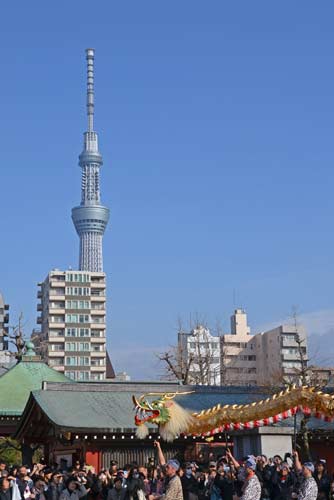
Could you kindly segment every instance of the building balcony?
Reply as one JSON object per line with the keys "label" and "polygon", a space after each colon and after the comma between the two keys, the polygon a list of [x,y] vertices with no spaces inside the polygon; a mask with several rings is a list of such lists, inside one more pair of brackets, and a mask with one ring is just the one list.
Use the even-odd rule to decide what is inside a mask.
{"label": "building balcony", "polygon": [[104,323],[106,322],[102,323],[96,323],[92,322],[90,326],[91,326],[91,329],[105,329],[106,324]]}
{"label": "building balcony", "polygon": [[37,324],[42,324],[42,317],[40,316],[38,317],[37,318]]}
{"label": "building balcony", "polygon": [[58,336],[52,336],[52,333],[49,333],[48,342],[53,343],[65,342],[65,338],[64,335]]}
{"label": "building balcony", "polygon": [[94,319],[94,316],[103,316],[107,313],[106,312],[105,308],[93,308],[92,306],[91,310],[92,318],[92,323]]}
{"label": "building balcony", "polygon": [[55,287],[59,288],[60,287],[65,288],[65,280],[57,280],[53,278],[50,281],[50,287]]}
{"label": "building balcony", "polygon": [[43,295],[42,291],[39,290],[37,293],[37,298],[40,299],[44,296]]}
{"label": "building balcony", "polygon": [[65,327],[65,322],[51,322],[49,321],[48,325],[49,329],[64,329]]}
{"label": "building balcony", "polygon": [[95,290],[91,290],[91,294],[90,297],[92,301],[105,301],[106,297],[106,294],[102,291],[97,290],[93,289]]}
{"label": "building balcony", "polygon": [[106,288],[106,283],[104,281],[98,282],[93,281],[90,283],[91,289],[92,289],[98,290],[96,289],[103,290],[103,292]]}
{"label": "building balcony", "polygon": [[90,340],[92,344],[105,344],[106,340],[105,336],[101,337],[99,337],[91,336]]}
{"label": "building balcony", "polygon": [[91,350],[90,353],[91,353],[91,357],[97,357],[102,358],[100,357],[105,358],[106,356],[106,352],[105,350],[101,351],[97,351]]}
{"label": "building balcony", "polygon": [[39,312],[43,310],[43,307],[41,303],[37,304],[37,311],[39,311]]}
{"label": "building balcony", "polygon": [[53,306],[49,305],[49,313],[53,315],[64,315],[65,313],[65,308],[55,307],[51,307]]}
{"label": "building balcony", "polygon": [[65,354],[64,349],[60,351],[56,350],[49,350],[48,353],[48,357],[51,358],[55,357],[56,358],[64,358]]}

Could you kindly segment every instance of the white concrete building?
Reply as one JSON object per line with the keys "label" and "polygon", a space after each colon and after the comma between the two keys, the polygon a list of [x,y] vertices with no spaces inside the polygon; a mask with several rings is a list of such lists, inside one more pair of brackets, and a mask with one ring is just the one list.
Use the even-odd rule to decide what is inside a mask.
{"label": "white concrete building", "polygon": [[188,363],[190,356],[194,359],[191,365],[189,383],[212,385],[220,385],[220,337],[211,335],[209,329],[199,325],[189,333],[179,332],[178,337],[178,350],[184,361]]}
{"label": "white concrete building", "polygon": [[72,379],[82,381],[95,380],[104,380],[106,376],[106,278],[104,272],[72,271],[66,271],[52,270],[39,286],[38,297],[40,301],[36,309],[42,313],[37,319],[37,323],[41,325],[41,333],[33,338],[42,355],[49,365]]}

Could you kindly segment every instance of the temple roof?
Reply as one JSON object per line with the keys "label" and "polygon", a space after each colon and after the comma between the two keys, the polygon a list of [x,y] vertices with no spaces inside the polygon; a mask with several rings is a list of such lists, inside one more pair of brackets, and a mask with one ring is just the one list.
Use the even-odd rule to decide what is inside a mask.
{"label": "temple roof", "polygon": [[0,376],[0,415],[17,416],[22,414],[31,392],[41,388],[44,381],[65,382],[69,382],[69,379],[63,374],[51,368],[41,361],[35,361],[36,356],[31,356],[30,351],[28,356],[23,356],[21,361],[13,366],[7,371]]}

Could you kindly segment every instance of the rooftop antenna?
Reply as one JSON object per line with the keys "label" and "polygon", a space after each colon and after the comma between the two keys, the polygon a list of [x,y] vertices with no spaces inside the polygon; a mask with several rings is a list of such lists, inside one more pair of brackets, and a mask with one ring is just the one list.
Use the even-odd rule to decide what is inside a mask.
{"label": "rooftop antenna", "polygon": [[94,122],[93,124],[94,116],[94,49],[89,48],[86,49],[87,71],[87,106],[88,128],[88,132],[92,132],[94,128]]}

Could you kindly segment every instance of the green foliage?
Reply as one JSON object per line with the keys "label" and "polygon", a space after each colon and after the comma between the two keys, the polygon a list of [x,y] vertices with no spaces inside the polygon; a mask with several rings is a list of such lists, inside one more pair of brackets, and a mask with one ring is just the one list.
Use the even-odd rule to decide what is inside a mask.
{"label": "green foliage", "polygon": [[22,456],[20,446],[20,444],[16,441],[12,439],[6,438],[0,440],[0,459],[4,461],[7,464],[11,466],[17,464],[21,464],[22,460]]}

